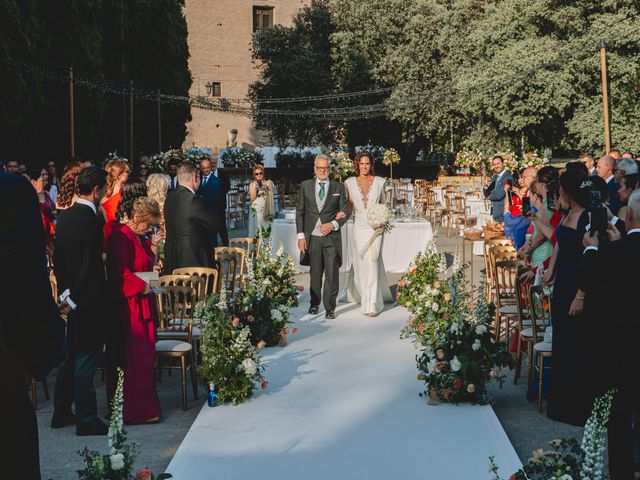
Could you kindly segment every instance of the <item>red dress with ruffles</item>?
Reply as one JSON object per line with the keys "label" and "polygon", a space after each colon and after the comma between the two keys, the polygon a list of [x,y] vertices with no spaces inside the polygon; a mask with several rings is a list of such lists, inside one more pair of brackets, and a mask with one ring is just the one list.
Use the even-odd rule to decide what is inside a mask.
{"label": "red dress with ruffles", "polygon": [[147,272],[153,269],[155,256],[148,241],[144,238],[136,235],[128,225],[115,223],[110,236],[108,248],[108,261],[116,293],[119,297],[121,317],[123,323],[124,343],[124,401],[123,414],[125,423],[141,423],[161,415],[161,409],[154,381],[155,344],[157,339],[156,321],[157,317],[153,294],[143,295],[146,283],[133,272]]}
{"label": "red dress with ruffles", "polygon": [[105,214],[105,224],[103,229],[104,235],[104,239],[105,251],[106,251],[108,244],[109,237],[116,224],[116,216],[119,204],[122,197],[121,192],[119,192],[114,194],[107,200],[101,205],[104,210]]}

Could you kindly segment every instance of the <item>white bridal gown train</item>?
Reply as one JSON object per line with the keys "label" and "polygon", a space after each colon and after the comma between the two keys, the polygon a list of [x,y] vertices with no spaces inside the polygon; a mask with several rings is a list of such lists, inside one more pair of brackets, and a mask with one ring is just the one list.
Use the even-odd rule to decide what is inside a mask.
{"label": "white bridal gown train", "polygon": [[368,222],[367,215],[368,209],[374,205],[384,201],[384,179],[380,177],[375,177],[366,198],[363,192],[358,185],[355,177],[349,177],[345,182],[348,194],[353,206],[352,216],[354,223],[352,238],[348,238],[349,255],[352,261],[348,284],[348,301],[354,303],[360,303],[362,314],[379,313],[384,309],[384,303],[392,303],[393,299],[387,281],[382,255],[382,246],[383,236],[378,236],[361,258],[360,251],[373,235],[374,231]]}

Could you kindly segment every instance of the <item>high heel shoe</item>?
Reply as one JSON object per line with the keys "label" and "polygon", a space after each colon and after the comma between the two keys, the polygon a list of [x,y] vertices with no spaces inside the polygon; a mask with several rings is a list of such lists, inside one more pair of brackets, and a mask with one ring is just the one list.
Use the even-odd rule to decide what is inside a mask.
{"label": "high heel shoe", "polygon": [[367,314],[371,317],[377,317],[378,315],[379,314],[375,312],[371,312]]}

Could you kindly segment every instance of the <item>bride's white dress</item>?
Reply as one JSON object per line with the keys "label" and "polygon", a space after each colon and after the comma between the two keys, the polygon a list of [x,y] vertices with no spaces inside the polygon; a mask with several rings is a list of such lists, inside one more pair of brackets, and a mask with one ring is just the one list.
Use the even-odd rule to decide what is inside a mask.
{"label": "bride's white dress", "polygon": [[382,246],[383,236],[378,236],[363,257],[359,253],[375,232],[369,225],[367,217],[368,209],[378,203],[384,202],[384,179],[380,177],[375,177],[366,198],[363,192],[358,185],[355,177],[349,177],[345,182],[348,194],[353,206],[352,217],[354,221],[353,233],[348,240],[348,247],[352,263],[348,285],[348,302],[361,303],[361,312],[365,314],[381,312],[384,308],[384,303],[394,302],[387,281],[382,255]]}

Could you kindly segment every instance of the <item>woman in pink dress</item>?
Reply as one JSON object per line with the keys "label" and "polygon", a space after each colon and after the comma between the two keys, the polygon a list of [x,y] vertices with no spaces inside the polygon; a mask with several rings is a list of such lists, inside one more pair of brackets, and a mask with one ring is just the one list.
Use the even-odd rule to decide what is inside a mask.
{"label": "woman in pink dress", "polygon": [[124,404],[123,411],[125,423],[132,424],[157,422],[161,414],[161,409],[154,382],[154,368],[157,314],[153,296],[147,283],[134,273],[152,271],[156,260],[158,244],[163,236],[161,231],[151,235],[149,239],[145,237],[160,220],[160,211],[157,202],[145,197],[134,200],[131,217],[124,223],[115,223],[110,235],[107,253],[107,260],[110,284],[117,299],[122,325],[122,335],[124,342],[122,363],[125,375],[124,388]]}

